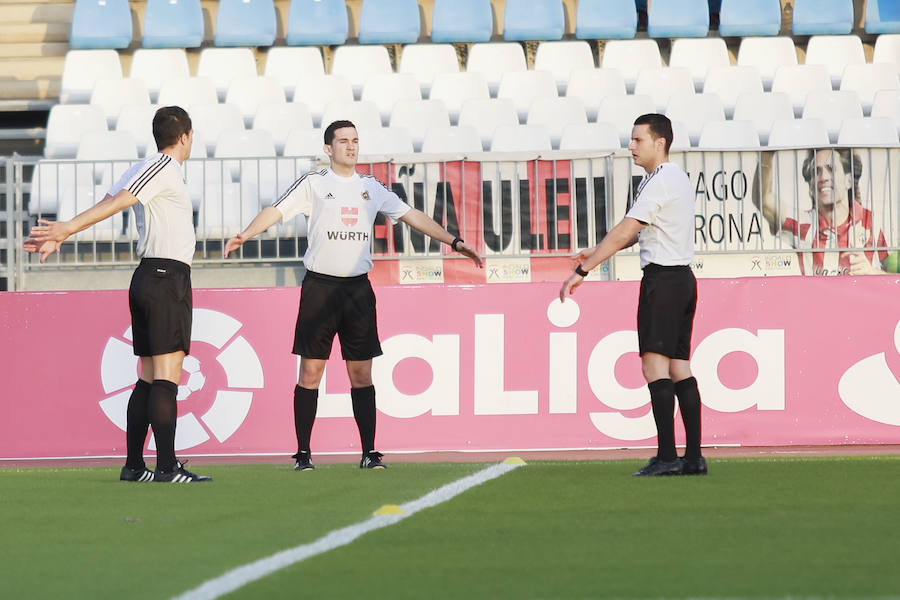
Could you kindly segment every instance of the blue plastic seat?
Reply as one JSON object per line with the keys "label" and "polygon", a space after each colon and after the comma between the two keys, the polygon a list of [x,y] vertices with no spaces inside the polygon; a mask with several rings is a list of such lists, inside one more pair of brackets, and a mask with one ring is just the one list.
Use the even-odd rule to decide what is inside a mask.
{"label": "blue plastic seat", "polygon": [[648,14],[648,36],[655,38],[707,37],[709,30],[709,9],[708,0],[667,0],[660,2],[650,2]]}
{"label": "blue plastic seat", "polygon": [[493,33],[493,14],[490,0],[434,0],[432,18],[431,41],[437,43],[447,43],[464,42],[477,43],[490,41]]}
{"label": "blue plastic seat", "polygon": [[778,35],[781,27],[781,5],[780,0],[755,0],[751,3],[744,0],[722,0],[719,16],[719,32],[722,37],[746,37],[771,36]]}
{"label": "blue plastic seat", "polygon": [[72,18],[69,44],[72,49],[123,49],[129,47],[132,41],[132,19],[129,5],[127,0],[76,0]]}
{"label": "blue plastic seat", "polygon": [[562,0],[506,0],[505,7],[503,38],[508,41],[541,40],[561,40],[565,31],[565,20]]}
{"label": "blue plastic seat", "polygon": [[866,10],[865,31],[871,34],[894,33],[900,33],[900,1],[896,0],[869,0],[866,4]]}
{"label": "blue plastic seat", "polygon": [[199,0],[147,0],[145,9],[142,42],[143,48],[196,48],[202,44],[205,31],[202,10]]}
{"label": "blue plastic seat", "polygon": [[845,34],[849,34],[853,28],[854,16],[853,0],[794,0],[792,32],[797,35]]}
{"label": "blue plastic seat", "polygon": [[276,18],[273,0],[219,0],[216,22],[216,31],[213,42],[215,46],[224,47],[265,46],[271,46],[274,42],[276,34]]}
{"label": "blue plastic seat", "polygon": [[345,0],[291,0],[286,33],[286,44],[291,45],[341,45],[346,42],[348,34],[348,18]]}
{"label": "blue plastic seat", "polygon": [[361,8],[358,39],[360,44],[405,44],[418,42],[420,33],[420,27],[419,8],[417,0],[363,0]]}
{"label": "blue plastic seat", "polygon": [[579,39],[629,39],[634,38],[637,28],[637,13],[635,5],[619,0],[579,0],[577,7],[576,16],[575,36]]}

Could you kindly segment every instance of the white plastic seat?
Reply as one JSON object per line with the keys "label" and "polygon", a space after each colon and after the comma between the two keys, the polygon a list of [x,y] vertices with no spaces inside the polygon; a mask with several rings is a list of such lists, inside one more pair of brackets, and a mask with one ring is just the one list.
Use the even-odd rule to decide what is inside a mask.
{"label": "white plastic seat", "polygon": [[490,93],[488,85],[481,73],[473,72],[460,72],[456,73],[437,73],[431,85],[429,99],[442,100],[448,109],[451,123],[458,123],[460,112],[465,101],[471,99],[490,99]]}
{"label": "white plastic seat", "polygon": [[639,71],[645,68],[658,68],[663,66],[657,42],[652,39],[637,39],[633,40],[610,40],[606,42],[601,62],[601,68],[616,68],[621,72],[626,84],[629,93],[633,92]]}
{"label": "white plastic seat", "polygon": [[331,123],[338,120],[348,120],[354,123],[358,130],[380,128],[382,124],[379,110],[374,103],[367,101],[332,101],[325,109],[320,125],[323,130]]}
{"label": "white plastic seat", "polygon": [[831,81],[825,66],[820,65],[786,65],[777,68],[772,85],[772,92],[784,92],[789,96],[796,117],[801,116],[807,95],[811,92],[823,92],[832,90]]}
{"label": "white plastic seat", "polygon": [[[207,146],[201,135],[195,131],[193,135],[193,140],[190,157],[183,164],[184,174],[194,210],[199,210],[205,194],[211,198],[218,198],[221,194],[220,177],[206,177],[207,165]],[[214,171],[213,175],[219,175],[221,171]]]}
{"label": "white plastic seat", "polygon": [[512,100],[507,98],[493,99],[485,99],[472,99],[464,101],[458,122],[460,127],[473,127],[478,133],[481,139],[483,148],[488,149],[495,128],[500,125],[514,125],[519,123],[517,114]]}
{"label": "white plastic seat", "polygon": [[432,127],[439,127],[450,126],[449,112],[443,102],[439,100],[399,100],[394,106],[390,119],[390,127],[404,127],[410,132],[415,150],[419,151],[424,139],[425,131]]}
{"label": "white plastic seat", "polygon": [[811,92],[807,97],[803,112],[803,119],[816,118],[824,120],[831,141],[836,143],[842,120],[850,118],[862,118],[863,114],[857,93],[849,91],[830,91],[826,92]]}
{"label": "white plastic seat", "polygon": [[692,94],[682,93],[671,96],[665,111],[666,116],[673,122],[678,121],[681,125],[692,145],[696,145],[699,141],[700,135],[705,123],[713,121],[725,121],[724,107],[721,100],[717,94],[710,93]]}
{"label": "white plastic seat", "polygon": [[[227,184],[229,174],[232,182],[241,182],[241,195],[245,197],[257,197],[259,204],[270,203],[278,197],[278,184],[276,176],[276,163],[274,159],[276,155],[275,145],[271,135],[265,130],[226,129],[222,131],[217,140],[214,157],[225,159],[242,159],[225,161],[224,170]],[[242,215],[244,224],[257,213],[254,212],[248,215]]]}
{"label": "white plastic seat", "polygon": [[90,97],[90,104],[99,106],[107,120],[108,126],[113,129],[124,105],[150,105],[150,97],[143,80],[131,78],[114,78],[112,79],[98,79],[95,83],[93,91]]}
{"label": "white plastic seat", "polygon": [[421,152],[428,153],[463,154],[478,153],[483,151],[481,139],[477,130],[470,126],[449,126],[445,127],[431,127],[426,130],[422,145]]}
{"label": "white plastic seat", "polygon": [[897,33],[893,34],[882,34],[877,37],[874,44],[872,63],[891,63],[900,65],[900,34]]}
{"label": "white plastic seat", "polygon": [[698,143],[698,148],[729,150],[758,148],[761,144],[754,124],[750,121],[738,120],[730,121],[709,121],[703,127]]}
{"label": "white plastic seat", "polygon": [[225,131],[232,130],[245,130],[244,120],[239,107],[233,104],[215,104],[195,105],[190,107],[189,112],[191,116],[194,131],[199,133],[206,144],[207,155],[213,156],[215,152],[219,136]]}
{"label": "white plastic seat", "polygon": [[849,65],[862,64],[866,62],[864,50],[861,39],[855,35],[812,35],[807,46],[805,65],[822,65],[827,68],[831,79],[833,89],[839,89],[841,78],[845,67]]}
{"label": "white plastic seat", "polygon": [[379,45],[370,46],[358,45],[341,45],[334,52],[331,73],[343,76],[350,84],[356,98],[360,97],[366,80],[372,73],[391,73],[392,69],[388,52],[386,47]]}
{"label": "white plastic seat", "polygon": [[387,124],[395,103],[400,100],[421,100],[421,88],[414,75],[407,73],[374,73],[367,78],[362,91],[362,100],[374,103],[379,111],[383,125]]}
{"label": "white plastic seat", "polygon": [[595,65],[592,51],[588,42],[581,40],[568,41],[545,41],[538,44],[534,60],[534,70],[545,70],[552,73],[557,85],[559,95],[565,95],[571,72],[576,69],[593,69]]}
{"label": "white plastic seat", "polygon": [[641,115],[656,112],[655,104],[650,96],[643,95],[631,95],[627,96],[613,96],[602,99],[598,111],[598,122],[608,122],[615,125],[622,147],[626,147],[630,141],[635,119]]}
{"label": "white plastic seat", "polygon": [[250,48],[238,47],[203,48],[199,56],[197,68],[197,76],[210,78],[216,87],[217,93],[220,101],[224,101],[231,81],[237,78],[258,76],[258,72],[254,56]]}
{"label": "white plastic seat", "polygon": [[67,195],[73,195],[76,187],[75,163],[57,160],[40,159],[35,166],[32,173],[28,207],[28,212],[31,216],[44,218],[57,214],[61,197]]}
{"label": "white plastic seat", "polygon": [[896,90],[883,90],[876,93],[873,102],[871,113],[871,117],[887,117],[894,120],[899,134],[900,132],[900,91]]}
{"label": "white plastic seat", "polygon": [[898,134],[894,120],[888,117],[866,117],[864,118],[849,118],[842,121],[837,140],[837,145],[876,146],[898,146]]}
{"label": "white plastic seat", "polygon": [[767,145],[772,123],[778,119],[792,119],[794,115],[790,99],[784,92],[764,92],[762,93],[749,93],[741,94],[737,99],[733,116],[734,120],[743,120],[753,122],[762,145]]}
{"label": "white plastic seat", "polygon": [[283,153],[286,157],[290,156],[295,157],[304,156],[327,157],[324,151],[324,130],[318,129],[292,128],[288,133],[286,139]]}
{"label": "white plastic seat", "polygon": [[218,97],[215,85],[209,77],[187,77],[185,78],[172,78],[163,82],[158,94],[158,103],[162,106],[168,106],[175,105],[183,107],[206,104],[213,104],[218,102]]}
{"label": "white plastic seat", "polygon": [[413,138],[409,130],[404,127],[381,127],[359,131],[359,156],[389,156],[410,154],[414,152]]}
{"label": "white plastic seat", "polygon": [[244,119],[245,126],[249,127],[252,123],[260,104],[285,103],[285,96],[283,88],[275,77],[255,76],[237,77],[230,82],[226,98],[226,103],[238,106]]}
{"label": "white plastic seat", "polygon": [[171,48],[153,49],[141,48],[136,50],[133,55],[129,74],[131,78],[137,78],[143,80],[150,94],[151,102],[157,103],[159,94],[164,82],[170,79],[182,79],[190,77],[190,71],[186,51],[181,48]]}
{"label": "white plastic seat", "polygon": [[652,98],[658,112],[664,111],[670,97],[674,94],[689,94],[694,93],[694,85],[690,69],[683,67],[662,67],[658,68],[647,68],[640,71],[634,90],[635,95],[646,95]]}
{"label": "white plastic seat", "polygon": [[776,70],[783,66],[796,66],[798,62],[794,40],[789,37],[746,37],[741,40],[738,52],[737,61],[738,66],[752,66],[758,68],[765,91],[771,90]]}
{"label": "white plastic seat", "polygon": [[551,140],[552,147],[559,148],[564,128],[568,125],[575,125],[586,126],[588,122],[585,109],[580,99],[576,98],[540,97],[534,99],[527,116],[527,125],[543,125],[547,130]]}
{"label": "white plastic seat", "polygon": [[710,38],[682,38],[673,40],[668,65],[672,67],[681,67],[689,69],[693,81],[694,89],[698,92],[702,90],[708,68],[727,66],[731,64],[726,44],[722,38]]}
{"label": "white plastic seat", "polygon": [[494,131],[490,148],[491,152],[546,152],[552,150],[550,138],[546,128],[540,125],[517,125],[498,125]]}
{"label": "white plastic seat", "polygon": [[764,91],[762,81],[757,68],[750,66],[728,66],[724,67],[714,67],[709,70],[703,86],[703,93],[716,93],[722,101],[726,116],[730,118],[733,113],[737,98],[740,94],[760,92]]}
{"label": "white plastic seat", "polygon": [[292,129],[309,129],[313,127],[311,115],[307,107],[301,103],[262,103],[258,105],[256,114],[253,120],[252,128],[268,131],[275,143],[276,153],[283,154],[288,134]]}
{"label": "white plastic seat", "polygon": [[552,98],[557,97],[557,88],[552,73],[548,71],[514,71],[503,74],[497,93],[497,98],[509,98],[514,102],[520,123],[524,123],[527,117],[532,102],[538,97]]}
{"label": "white plastic seat", "polygon": [[65,56],[60,83],[60,102],[64,104],[69,103],[87,103],[90,99],[95,82],[100,79],[121,79],[123,75],[120,59],[117,51],[110,49],[98,49],[94,50],[69,50]]}
{"label": "white plastic seat", "polygon": [[77,161],[94,161],[94,164],[77,164],[76,168],[86,167],[79,179],[83,181],[92,179],[91,183],[108,189],[138,158],[138,154],[136,142],[130,133],[125,131],[101,131],[87,133],[82,137],[76,156]]}
{"label": "white plastic seat", "polygon": [[599,123],[577,124],[568,124],[563,129],[559,145],[559,149],[563,151],[613,151],[621,148],[620,141],[616,128],[613,124],[604,122]]}
{"label": "white plastic seat", "polygon": [[95,105],[69,104],[57,104],[51,108],[48,119],[44,154],[45,158],[75,158],[81,137],[90,132],[107,131],[107,121],[100,107]]}
{"label": "white plastic seat", "polygon": [[686,128],[680,121],[674,120],[671,121],[673,132],[673,140],[670,148],[670,152],[689,150],[691,149],[691,141]]}
{"label": "white plastic seat", "polygon": [[477,72],[482,74],[487,82],[492,95],[496,96],[504,73],[521,72],[528,70],[524,50],[518,42],[493,42],[491,43],[475,43],[469,49],[466,67],[466,72]]}
{"label": "white plastic seat", "polygon": [[301,76],[296,85],[293,100],[295,102],[301,102],[309,108],[315,126],[320,126],[326,107],[333,102],[344,102],[348,103],[353,101],[353,91],[351,85],[344,77],[337,75],[322,75],[309,77]]}
{"label": "white plastic seat", "polygon": [[768,141],[768,147],[787,147],[820,148],[830,145],[828,132],[824,120],[815,118],[805,118],[801,119],[778,119],[773,122]]}
{"label": "white plastic seat", "polygon": [[321,51],[318,47],[279,46],[270,48],[266,54],[266,60],[263,75],[277,80],[284,91],[286,99],[293,100],[298,74],[300,78],[319,77],[325,74],[323,59]]}
{"label": "white plastic seat", "polygon": [[435,78],[442,74],[452,74],[460,72],[459,63],[455,48],[450,44],[410,44],[403,48],[398,69],[398,73],[411,73],[419,83],[421,93],[423,98],[430,98],[430,92]]}
{"label": "white plastic seat", "polygon": [[[159,105],[152,104],[150,105],[129,105],[123,106],[116,123],[116,130],[130,132],[137,145],[139,156],[145,156],[149,153],[153,153],[157,151],[152,129],[152,121]],[[192,114],[192,126],[197,127]]]}
{"label": "white plastic seat", "polygon": [[848,65],[845,69],[841,80],[840,91],[855,91],[859,96],[863,111],[867,115],[871,113],[872,106],[876,92],[881,90],[900,89],[900,66],[892,63],[876,63],[872,64]]}
{"label": "white plastic seat", "polygon": [[589,121],[596,121],[598,108],[602,99],[608,96],[626,96],[626,87],[624,79],[620,71],[614,68],[601,68],[599,69],[575,69],[571,72],[566,93],[566,97],[573,97],[581,99],[584,104]]}

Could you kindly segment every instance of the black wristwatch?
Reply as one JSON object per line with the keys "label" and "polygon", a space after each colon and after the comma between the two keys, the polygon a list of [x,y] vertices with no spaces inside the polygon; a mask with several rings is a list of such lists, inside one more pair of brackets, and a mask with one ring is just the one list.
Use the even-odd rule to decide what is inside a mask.
{"label": "black wristwatch", "polygon": [[464,243],[464,240],[457,236],[453,240],[450,244],[452,250],[458,252],[458,245],[460,242]]}
{"label": "black wristwatch", "polygon": [[580,275],[582,277],[587,277],[589,273],[589,272],[584,270],[579,263],[578,265],[576,265],[574,270],[576,274]]}

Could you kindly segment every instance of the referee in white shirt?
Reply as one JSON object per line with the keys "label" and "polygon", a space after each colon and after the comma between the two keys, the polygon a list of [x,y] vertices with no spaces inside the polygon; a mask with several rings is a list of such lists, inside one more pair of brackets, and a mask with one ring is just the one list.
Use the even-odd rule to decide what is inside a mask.
{"label": "referee in white shirt", "polygon": [[305,174],[294,182],[272,206],[264,208],[242,232],[227,242],[224,251],[226,256],[237,249],[245,242],[278,222],[303,214],[308,218],[308,248],[303,259],[307,272],[302,284],[301,302],[296,325],[293,352],[301,357],[299,380],[294,390],[294,412],[298,451],[294,468],[298,470],[312,470],[310,440],[317,408],[318,390],[335,334],[338,335],[350,382],[353,411],[359,431],[362,449],[361,468],[385,468],[381,454],[375,450],[375,391],[372,381],[372,359],[382,353],[377,331],[375,296],[367,276],[373,265],[370,253],[372,227],[379,211],[393,222],[402,221],[417,230],[448,245],[482,267],[482,260],[473,248],[447,231],[424,213],[408,205],[376,179],[356,172],[359,145],[357,131],[352,121],[340,120],[329,124],[324,133],[324,150],[330,158],[330,168]]}
{"label": "referee in white shirt", "polygon": [[[158,151],[127,170],[101,201],[68,221],[52,222],[40,219],[25,244],[26,251],[41,253],[41,263],[70,236],[129,207],[134,208],[138,239],[137,252],[142,260],[133,275],[129,291],[134,353],[140,357],[140,376],[130,397],[127,409],[127,460],[120,474],[120,480],[141,482],[152,481],[177,483],[211,481],[210,477],[197,475],[186,470],[175,456],[175,436],[177,416],[177,390],[182,374],[182,363],[190,348],[192,316],[192,296],[190,267],[195,248],[192,206],[181,165],[190,155],[193,136],[191,119],[181,107],[161,107],[154,115],[152,128]],[[155,473],[145,466],[142,450],[151,424],[157,448],[157,468]]]}
{"label": "referee in white shirt", "polygon": [[[560,291],[561,302],[581,284],[588,272],[625,247],[640,242],[640,262],[643,272],[638,307],[638,333],[643,375],[648,383],[652,409],[658,434],[658,452],[635,476],[692,474],[706,475],[707,466],[700,449],[700,397],[696,380],[691,373],[689,359],[692,328],[697,299],[696,280],[690,267],[694,254],[694,218],[695,194],[688,177],[678,165],[669,161],[668,154],[673,138],[671,123],[663,114],[645,114],[635,120],[629,147],[635,163],[647,172],[639,186],[634,203],[623,219],[595,247],[583,251],[574,257],[576,263],[575,272],[564,282]],[[686,433],[686,450],[683,458],[677,457],[674,441],[674,411],[677,396]]]}

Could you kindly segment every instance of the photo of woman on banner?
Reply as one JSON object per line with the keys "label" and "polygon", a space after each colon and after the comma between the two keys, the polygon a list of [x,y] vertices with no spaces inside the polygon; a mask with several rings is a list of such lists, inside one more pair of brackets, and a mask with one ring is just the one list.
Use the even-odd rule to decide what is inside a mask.
{"label": "photo of woman on banner", "polygon": [[[799,172],[802,182],[782,181],[797,169],[784,166],[794,161],[794,151],[784,153],[762,152],[760,167],[761,184],[753,196],[754,203],[768,223],[771,231],[791,246],[805,252],[798,252],[801,273],[805,275],[859,275],[885,273],[882,263],[888,257],[886,238],[874,212],[863,205],[860,184],[864,168],[859,153],[848,148],[827,148],[803,152]],[[803,194],[808,189],[810,207],[802,207]],[[798,191],[793,199],[785,187],[786,183]],[[784,161],[785,154],[791,154],[791,159]]]}

